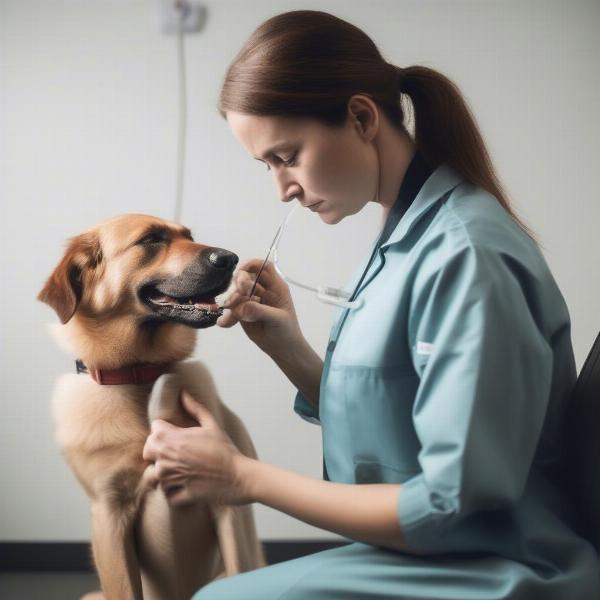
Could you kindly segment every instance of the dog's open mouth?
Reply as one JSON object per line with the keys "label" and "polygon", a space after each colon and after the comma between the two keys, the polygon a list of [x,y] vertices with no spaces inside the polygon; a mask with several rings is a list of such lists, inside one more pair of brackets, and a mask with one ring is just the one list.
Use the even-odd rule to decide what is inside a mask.
{"label": "dog's open mouth", "polygon": [[141,300],[158,316],[165,320],[173,320],[195,328],[203,328],[212,326],[223,313],[223,309],[216,304],[215,297],[226,289],[227,285],[221,286],[217,289],[188,296],[173,296],[165,293],[159,289],[160,285],[150,284],[143,287],[140,294]]}
{"label": "dog's open mouth", "polygon": [[200,297],[176,298],[163,294],[156,289],[156,294],[148,297],[149,302],[156,306],[166,306],[176,308],[180,310],[194,311],[195,310],[203,311],[207,313],[217,313],[222,314],[222,311],[215,302],[215,297]]}

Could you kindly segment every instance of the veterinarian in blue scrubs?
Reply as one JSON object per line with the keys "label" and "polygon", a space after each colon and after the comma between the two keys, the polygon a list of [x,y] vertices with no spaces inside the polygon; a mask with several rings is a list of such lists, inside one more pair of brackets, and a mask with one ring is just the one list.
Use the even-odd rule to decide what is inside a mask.
{"label": "veterinarian in blue scrubs", "polygon": [[[418,66],[401,69],[386,62],[363,31],[324,12],[300,11],[271,18],[253,34],[227,71],[219,106],[235,136],[252,156],[269,165],[282,200],[294,198],[333,225],[373,201],[381,203],[385,225],[347,288],[363,305],[337,311],[323,362],[301,334],[287,286],[270,264],[261,275],[252,301],[248,296],[262,259],[243,262],[219,325],[228,328],[239,321],[250,338],[273,359],[299,390],[293,408],[302,418],[323,428],[324,481],[311,479],[277,467],[234,455],[222,445],[223,462],[224,479],[231,502],[260,502],[352,540],[351,544],[213,582],[194,595],[194,600],[406,599],[585,600],[600,598],[598,559],[594,546],[573,531],[573,506],[567,490],[561,488],[563,418],[576,375],[567,306],[536,242],[511,209],[495,177],[479,132],[456,86],[437,71]],[[415,136],[407,131],[399,95],[409,96],[415,110]]]}

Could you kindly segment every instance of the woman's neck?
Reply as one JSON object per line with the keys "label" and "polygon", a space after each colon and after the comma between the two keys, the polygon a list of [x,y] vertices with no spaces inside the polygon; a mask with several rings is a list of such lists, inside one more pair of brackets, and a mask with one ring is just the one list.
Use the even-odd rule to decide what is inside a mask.
{"label": "woman's neck", "polygon": [[377,139],[375,143],[379,158],[380,171],[379,176],[379,187],[376,201],[382,206],[384,224],[391,209],[395,202],[398,195],[407,170],[416,152],[416,145],[409,135],[401,133],[395,128],[384,121]]}

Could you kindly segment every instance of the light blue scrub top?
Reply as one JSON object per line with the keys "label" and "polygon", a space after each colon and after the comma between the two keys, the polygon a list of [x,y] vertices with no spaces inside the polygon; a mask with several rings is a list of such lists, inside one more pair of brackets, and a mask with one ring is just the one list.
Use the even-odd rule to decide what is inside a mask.
{"label": "light blue scrub top", "polygon": [[[492,195],[470,183],[445,164],[430,175],[371,265],[357,296],[365,301],[360,309],[337,312],[324,362],[318,413],[299,391],[293,409],[305,419],[321,425],[326,480],[347,483],[402,483],[397,508],[399,524],[409,546],[422,554],[492,554],[528,564],[543,579],[572,577],[575,592],[585,585],[591,600],[600,598],[599,574],[580,571],[571,557],[596,551],[570,527],[572,506],[553,478],[561,458],[561,437],[566,405],[576,377],[567,306],[541,252]],[[465,589],[485,584],[486,573],[465,574]],[[523,591],[524,570],[515,569],[514,589]],[[347,289],[352,291],[367,263],[366,259]],[[550,586],[544,600],[554,599]]]}

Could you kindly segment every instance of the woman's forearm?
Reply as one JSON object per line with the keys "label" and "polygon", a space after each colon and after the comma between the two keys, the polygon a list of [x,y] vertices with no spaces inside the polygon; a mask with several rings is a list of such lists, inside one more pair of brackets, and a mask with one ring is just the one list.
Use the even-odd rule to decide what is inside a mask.
{"label": "woman's forearm", "polygon": [[304,338],[301,338],[299,342],[295,345],[287,348],[282,352],[270,355],[292,383],[317,410],[318,408],[320,383],[323,367],[323,361]]}
{"label": "woman's forearm", "polygon": [[398,522],[397,507],[401,484],[345,484],[314,479],[241,455],[238,459],[240,478],[247,490],[247,497],[315,526],[357,541],[414,554],[418,553],[409,548],[405,542]]}

